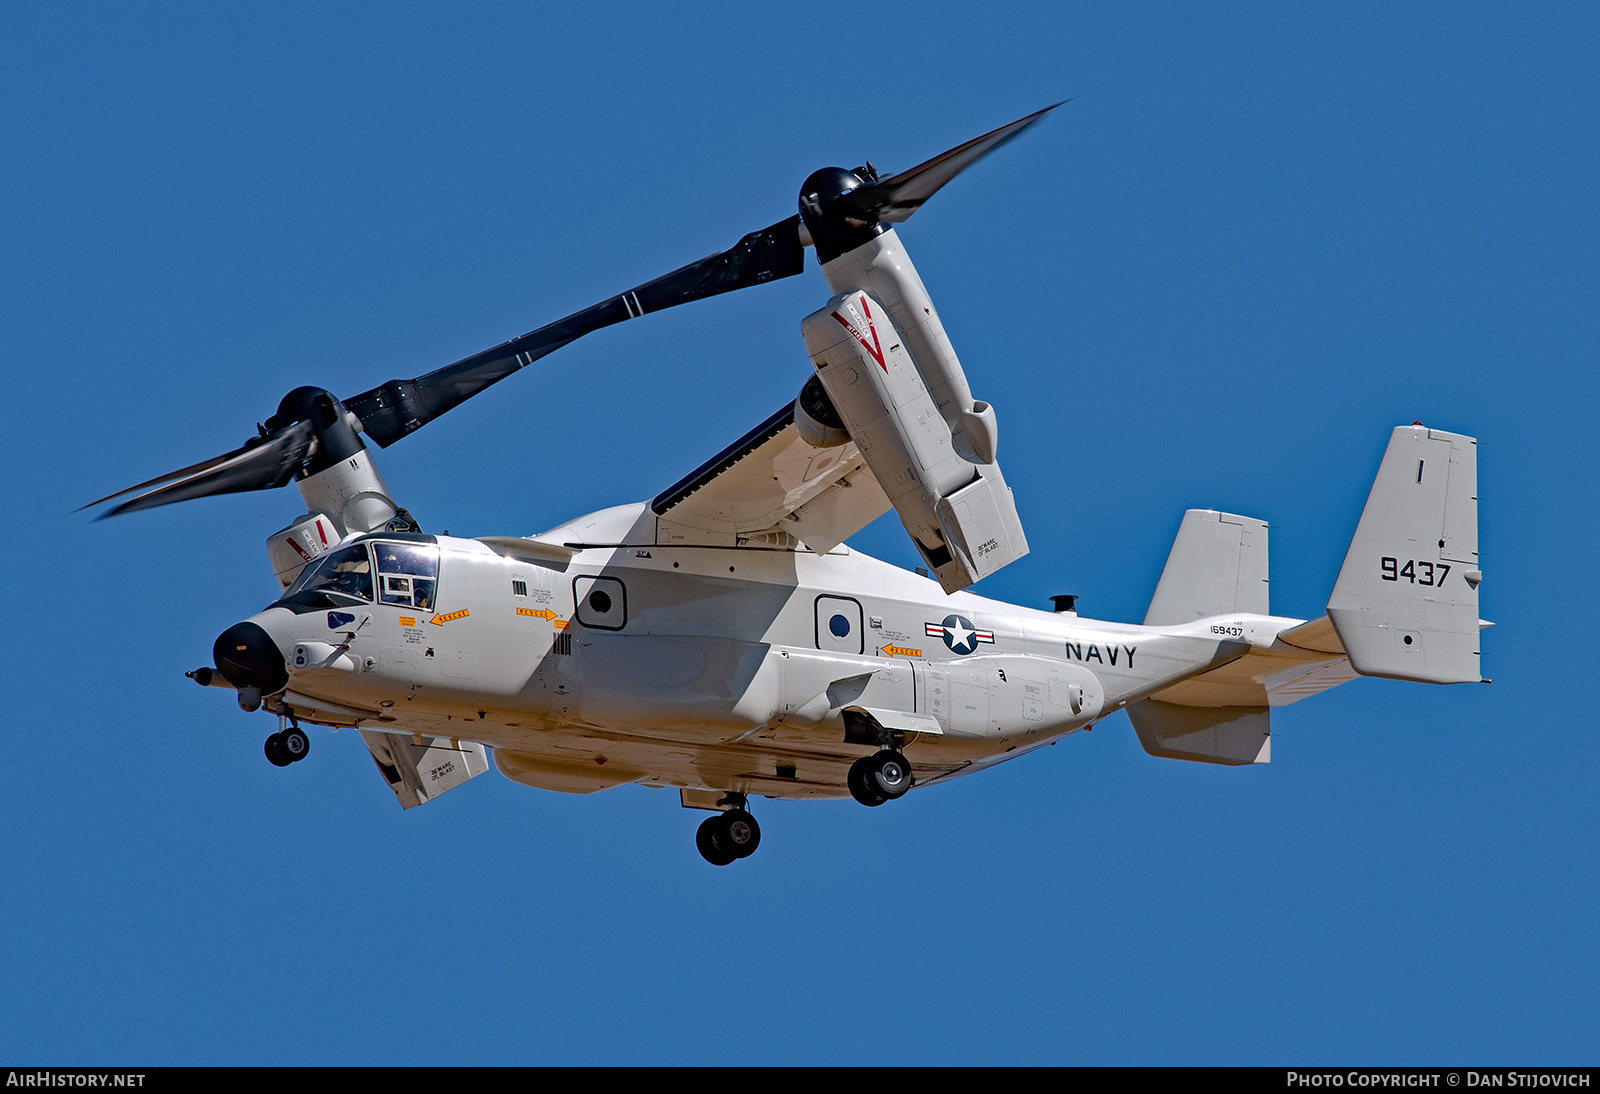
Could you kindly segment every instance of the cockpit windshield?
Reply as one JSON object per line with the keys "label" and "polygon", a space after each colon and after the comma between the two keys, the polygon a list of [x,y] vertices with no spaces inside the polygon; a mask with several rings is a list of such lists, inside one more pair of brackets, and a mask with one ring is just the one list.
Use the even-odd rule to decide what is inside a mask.
{"label": "cockpit windshield", "polygon": [[423,611],[434,611],[439,559],[438,546],[409,543],[377,542],[374,546],[378,564],[379,594],[382,603],[410,607]]}
{"label": "cockpit windshield", "polygon": [[288,591],[289,595],[302,592],[320,592],[338,594],[369,601],[373,599],[372,566],[366,545],[355,545],[333,552],[307,569]]}

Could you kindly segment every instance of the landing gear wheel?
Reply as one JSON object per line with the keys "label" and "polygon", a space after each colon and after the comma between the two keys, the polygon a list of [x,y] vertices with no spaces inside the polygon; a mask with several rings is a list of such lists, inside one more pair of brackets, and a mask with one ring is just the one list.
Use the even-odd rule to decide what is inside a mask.
{"label": "landing gear wheel", "polygon": [[264,749],[266,757],[274,766],[285,767],[294,761],[283,751],[281,737],[277,734],[273,734],[266,739]]}
{"label": "landing gear wheel", "polygon": [[867,769],[865,781],[869,787],[891,800],[901,797],[911,788],[913,781],[910,764],[902,754],[892,749],[885,749],[870,757],[870,765]]}
{"label": "landing gear wheel", "polygon": [[874,757],[866,756],[858,759],[850,767],[847,776],[847,786],[853,798],[865,806],[875,807],[884,803],[888,798],[879,792],[869,776]]}
{"label": "landing gear wheel", "polygon": [[760,829],[754,817],[742,809],[733,809],[720,815],[720,824],[713,833],[714,841],[737,858],[747,858],[756,851],[760,841]]}
{"label": "landing gear wheel", "polygon": [[703,858],[712,865],[723,866],[731,864],[738,856],[732,852],[725,850],[723,846],[715,837],[723,817],[719,814],[708,818],[699,827],[696,834],[696,846]]}
{"label": "landing gear wheel", "polygon": [[296,762],[305,758],[309,751],[309,739],[306,733],[296,725],[278,734],[280,741],[279,750],[292,762]]}

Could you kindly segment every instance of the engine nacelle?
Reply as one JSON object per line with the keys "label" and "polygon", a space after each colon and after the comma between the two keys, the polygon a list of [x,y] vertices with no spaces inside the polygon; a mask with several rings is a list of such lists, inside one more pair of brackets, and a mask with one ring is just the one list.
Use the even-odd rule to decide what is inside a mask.
{"label": "engine nacelle", "polygon": [[[887,310],[867,292],[856,290],[842,294],[802,321],[802,333],[821,384],[846,429],[946,592],[963,588],[1025,554],[1028,548],[1010,493],[997,466],[959,452],[950,422],[943,416]],[[990,425],[994,414],[984,405]]]}
{"label": "engine nacelle", "polygon": [[974,399],[962,367],[923,282],[894,230],[890,229],[870,237],[850,251],[824,263],[823,272],[834,293],[845,294],[857,289],[882,302],[922,377],[935,405],[950,429],[955,450],[965,458],[989,465],[996,461],[997,425],[993,409],[986,403]]}
{"label": "engine nacelle", "polygon": [[[393,500],[368,450],[361,448],[296,482],[309,511],[326,513],[343,534],[361,534],[385,528],[400,515],[400,508]],[[410,525],[409,517],[399,517]]]}
{"label": "engine nacelle", "polygon": [[275,576],[281,587],[287,589],[310,562],[341,542],[343,538],[332,520],[324,512],[304,515],[294,523],[268,537],[266,547]]}

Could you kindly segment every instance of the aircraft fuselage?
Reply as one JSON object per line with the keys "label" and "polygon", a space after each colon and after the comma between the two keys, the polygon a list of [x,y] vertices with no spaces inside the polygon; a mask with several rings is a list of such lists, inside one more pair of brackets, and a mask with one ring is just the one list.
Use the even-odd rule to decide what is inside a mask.
{"label": "aircraft fuselage", "polygon": [[[1052,742],[1171,682],[1270,642],[1291,620],[1246,615],[1225,625],[1149,628],[1018,607],[963,592],[945,594],[936,582],[843,547],[821,556],[801,550],[633,544],[579,545],[561,562],[522,557],[473,539],[377,534],[358,540],[372,551],[370,573],[331,594],[301,592],[252,617],[284,654],[290,675],[285,698],[306,720],[477,741],[491,746],[503,773],[532,785],[583,793],[627,782],[793,797],[842,797],[848,763],[892,741],[911,758],[921,785]],[[632,507],[623,507],[589,526],[630,527]],[[437,551],[433,574],[393,576],[431,564],[403,561]]]}

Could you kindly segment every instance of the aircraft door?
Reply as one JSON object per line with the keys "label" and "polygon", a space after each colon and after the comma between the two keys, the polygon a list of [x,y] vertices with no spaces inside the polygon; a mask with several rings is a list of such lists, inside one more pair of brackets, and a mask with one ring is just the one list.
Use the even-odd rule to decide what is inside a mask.
{"label": "aircraft door", "polygon": [[815,601],[815,640],[817,649],[829,652],[855,654],[864,653],[864,634],[862,606],[853,598],[825,595],[819,595]]}

